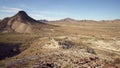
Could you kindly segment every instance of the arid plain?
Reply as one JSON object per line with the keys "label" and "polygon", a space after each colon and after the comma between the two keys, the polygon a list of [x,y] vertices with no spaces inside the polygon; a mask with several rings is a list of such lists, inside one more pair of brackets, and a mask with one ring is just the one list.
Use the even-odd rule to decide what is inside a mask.
{"label": "arid plain", "polygon": [[43,22],[35,20],[30,17],[23,11],[21,11],[12,17],[6,18],[4,20],[0,21],[0,59],[0,68],[119,68],[120,66],[120,21],[119,19],[113,20],[104,20],[100,21],[88,20],[77,20],[69,18],[53,21],[47,21]]}

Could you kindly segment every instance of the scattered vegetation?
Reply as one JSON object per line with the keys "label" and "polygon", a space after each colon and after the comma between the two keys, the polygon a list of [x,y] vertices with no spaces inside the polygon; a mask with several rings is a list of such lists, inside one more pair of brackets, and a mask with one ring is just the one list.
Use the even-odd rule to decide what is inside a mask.
{"label": "scattered vegetation", "polygon": [[[20,68],[27,67],[31,67],[36,66],[40,67],[41,65],[44,66],[56,66],[60,67],[65,66],[65,68],[71,68],[75,66],[82,67],[80,68],[87,66],[86,67],[90,66],[97,67],[107,65],[105,66],[110,66],[109,64],[110,63],[114,65],[111,66],[113,66],[118,65],[119,67],[120,62],[120,58],[118,57],[114,58],[114,60],[107,63],[101,59],[101,55],[102,56],[108,60],[110,59],[111,61],[111,57],[117,56],[120,53],[116,51],[114,52],[109,49],[91,47],[93,46],[97,46],[92,43],[93,42],[84,43],[83,41],[94,39],[95,41],[102,40],[114,41],[119,40],[119,34],[120,36],[119,30],[119,25],[109,23],[109,24],[104,23],[106,24],[99,23],[101,24],[93,23],[83,23],[79,24],[79,22],[77,25],[68,23],[70,25],[61,26],[61,25],[67,24],[64,22],[63,24],[61,23],[55,23],[55,25],[59,25],[60,27],[55,27],[54,31],[54,32],[41,31],[40,33],[0,33],[0,57],[1,58],[0,62],[0,67],[5,67],[5,65],[4,63],[8,64],[8,67],[22,67]],[[50,40],[48,40],[48,38],[53,38],[61,45],[66,45],[61,49],[56,50],[52,49],[42,49],[43,44]],[[61,39],[59,38],[55,38],[59,36],[60,37],[65,36],[65,37]],[[114,40],[110,40],[113,38],[114,38]],[[13,58],[14,56],[17,58]],[[117,25],[117,28],[113,28],[116,27]],[[49,62],[46,61],[49,60]],[[108,58],[107,58],[106,57],[110,57]],[[12,58],[10,58],[11,56]],[[70,65],[69,63],[70,61]],[[74,27],[75,26],[77,27]],[[47,40],[46,39],[47,37]],[[2,62],[3,61],[5,62]]]}

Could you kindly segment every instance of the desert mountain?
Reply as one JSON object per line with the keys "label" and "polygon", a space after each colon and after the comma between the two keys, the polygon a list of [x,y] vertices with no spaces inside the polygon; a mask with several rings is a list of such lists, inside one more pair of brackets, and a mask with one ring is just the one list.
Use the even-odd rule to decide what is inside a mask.
{"label": "desert mountain", "polygon": [[99,21],[95,20],[91,20],[87,19],[79,20],[71,18],[67,17],[69,18],[59,19],[61,20],[52,21],[50,22],[54,22],[65,23],[104,23],[102,22],[107,23],[120,23],[120,19],[108,20],[101,20]]}
{"label": "desert mountain", "polygon": [[21,33],[31,33],[33,28],[32,29],[33,25],[40,23],[38,24],[44,24],[35,20],[29,16],[27,14],[25,11],[19,11],[17,14],[11,17],[4,18],[0,23],[0,28],[1,32],[9,32],[13,31]]}
{"label": "desert mountain", "polygon": [[65,18],[60,20],[61,21],[72,22],[78,21],[77,20],[70,18]]}
{"label": "desert mountain", "polygon": [[79,21],[80,20],[78,20],[71,18],[67,17],[69,18],[65,18],[58,20],[53,21],[49,21],[47,22],[56,23],[75,23]]}
{"label": "desert mountain", "polygon": [[98,21],[90,20],[79,20],[71,18],[66,18],[62,19],[54,22],[61,22],[68,23],[66,22],[71,23],[87,23],[96,22]]}

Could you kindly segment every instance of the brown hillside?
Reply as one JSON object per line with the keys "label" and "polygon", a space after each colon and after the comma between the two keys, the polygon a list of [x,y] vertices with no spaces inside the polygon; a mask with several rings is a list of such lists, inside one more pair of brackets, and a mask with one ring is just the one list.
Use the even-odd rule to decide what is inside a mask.
{"label": "brown hillside", "polygon": [[[27,14],[25,11],[19,11],[17,14],[11,17],[3,19],[0,24],[0,28],[2,32],[12,32],[10,31],[14,32],[13,31],[21,33],[32,33],[34,28],[33,28],[36,24],[41,26],[39,28],[43,27],[45,25],[46,26],[44,23],[40,22],[39,22],[35,20],[29,16]],[[37,28],[39,27],[34,27]],[[48,26],[47,25],[47,27],[48,27]]]}

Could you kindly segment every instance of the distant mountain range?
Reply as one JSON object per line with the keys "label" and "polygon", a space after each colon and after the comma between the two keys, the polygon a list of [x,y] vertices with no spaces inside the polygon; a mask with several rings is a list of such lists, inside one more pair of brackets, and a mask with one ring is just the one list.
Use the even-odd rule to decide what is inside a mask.
{"label": "distant mountain range", "polygon": [[[43,30],[47,28],[49,28],[47,29],[54,27],[52,25],[46,24],[50,22],[47,20],[36,20],[32,18],[24,11],[19,11],[17,14],[11,17],[7,17],[2,20],[0,20],[0,32],[6,33],[4,32],[11,32],[26,33],[30,33],[35,31],[38,32],[35,30],[33,29]],[[92,23],[90,22],[99,23],[117,23],[115,22],[119,23],[120,21],[120,19],[112,20],[103,20],[99,21],[89,20],[77,20],[70,18],[67,18],[59,20],[55,21],[51,21],[53,22],[60,23],[58,22],[69,23]]]}
{"label": "distant mountain range", "polygon": [[63,22],[85,22],[83,23],[88,22],[112,22],[110,23],[116,22],[120,22],[120,19],[110,20],[102,20],[98,21],[94,20],[78,20],[70,18],[63,18],[65,19],[58,20],[56,21]]}

